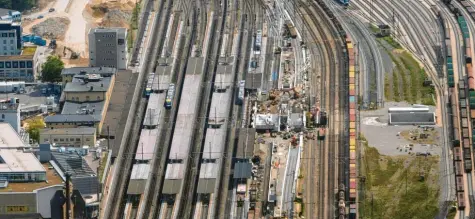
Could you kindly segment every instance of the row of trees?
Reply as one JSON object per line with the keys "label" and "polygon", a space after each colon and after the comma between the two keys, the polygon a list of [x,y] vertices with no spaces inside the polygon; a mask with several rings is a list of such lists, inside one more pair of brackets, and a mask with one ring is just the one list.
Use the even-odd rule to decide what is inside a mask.
{"label": "row of trees", "polygon": [[0,0],[0,8],[4,8],[11,9],[19,11],[22,11],[30,9],[36,6],[36,0]]}

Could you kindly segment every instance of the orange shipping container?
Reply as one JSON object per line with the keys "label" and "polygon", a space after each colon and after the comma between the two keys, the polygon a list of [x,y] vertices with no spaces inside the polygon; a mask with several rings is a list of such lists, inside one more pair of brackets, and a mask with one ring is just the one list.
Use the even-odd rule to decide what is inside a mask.
{"label": "orange shipping container", "polygon": [[349,111],[350,115],[352,115],[356,114],[356,113],[355,109],[350,109],[350,113]]}
{"label": "orange shipping container", "polygon": [[356,134],[356,130],[355,129],[351,129],[349,130],[350,136],[355,136]]}
{"label": "orange shipping container", "polygon": [[349,84],[354,84],[355,83],[355,79],[351,77],[349,79]]}
{"label": "orange shipping container", "polygon": [[355,77],[355,72],[354,71],[350,71],[349,73],[349,77]]}
{"label": "orange shipping container", "polygon": [[350,121],[356,121],[356,115],[352,114],[350,114]]}
{"label": "orange shipping container", "polygon": [[473,109],[471,110],[470,111],[470,117],[473,119],[475,119],[475,110]]}
{"label": "orange shipping container", "polygon": [[356,94],[354,89],[352,90],[350,90],[349,93],[350,96],[355,96],[355,94]]}
{"label": "orange shipping container", "polygon": [[350,104],[350,109],[355,109],[355,103],[351,102],[350,102],[349,106]]}

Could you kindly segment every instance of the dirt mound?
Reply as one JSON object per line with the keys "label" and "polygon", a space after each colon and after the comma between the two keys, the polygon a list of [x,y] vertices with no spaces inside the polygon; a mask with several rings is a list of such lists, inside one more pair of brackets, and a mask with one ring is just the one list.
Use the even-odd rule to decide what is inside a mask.
{"label": "dirt mound", "polygon": [[117,2],[111,2],[95,4],[90,4],[86,7],[86,11],[95,19],[95,23],[99,26],[108,27],[123,27],[128,28],[132,16],[132,12],[135,6],[135,4],[131,2],[125,3],[121,3]]}
{"label": "dirt mound", "polygon": [[49,18],[42,22],[33,26],[31,30],[36,35],[42,36],[43,38],[52,39],[61,39],[63,38],[66,31],[70,22],[68,18],[59,17],[55,17],[53,18]]}

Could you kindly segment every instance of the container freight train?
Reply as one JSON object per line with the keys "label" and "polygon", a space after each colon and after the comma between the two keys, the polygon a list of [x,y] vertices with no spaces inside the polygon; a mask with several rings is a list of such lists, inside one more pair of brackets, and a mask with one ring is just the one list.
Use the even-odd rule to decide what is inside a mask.
{"label": "container freight train", "polygon": [[346,38],[346,45],[348,53],[349,69],[348,81],[349,87],[349,138],[349,169],[350,173],[349,184],[349,198],[350,202],[349,219],[356,218],[357,212],[357,186],[358,180],[356,155],[357,151],[356,136],[357,136],[356,123],[356,103],[355,68],[355,63],[354,48],[351,39],[348,35]]}

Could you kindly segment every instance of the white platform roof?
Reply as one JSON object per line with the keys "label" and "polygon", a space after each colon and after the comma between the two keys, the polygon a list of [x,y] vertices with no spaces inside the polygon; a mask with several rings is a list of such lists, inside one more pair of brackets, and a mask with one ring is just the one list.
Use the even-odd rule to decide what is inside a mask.
{"label": "white platform roof", "polygon": [[20,147],[24,147],[25,145],[16,131],[12,128],[10,124],[6,123],[0,123],[0,158],[2,162],[0,162],[0,172],[20,172],[47,172],[35,156],[31,153],[26,153],[15,148]]}

